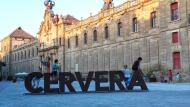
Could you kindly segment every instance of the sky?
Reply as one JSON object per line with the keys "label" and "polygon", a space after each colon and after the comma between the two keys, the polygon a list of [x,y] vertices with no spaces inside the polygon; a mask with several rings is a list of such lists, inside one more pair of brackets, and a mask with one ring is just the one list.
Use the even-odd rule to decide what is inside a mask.
{"label": "sky", "polygon": [[[7,36],[17,28],[20,26],[22,29],[31,34],[35,37],[37,33],[41,22],[42,22],[45,8],[44,3],[45,0],[2,0],[1,2],[0,11],[1,9],[0,20],[0,39],[5,38],[3,37]],[[53,0],[55,3],[53,10],[55,14],[64,15],[62,16],[69,14],[77,18],[77,19],[81,19],[81,17],[84,19],[90,16],[90,12],[93,15],[97,14],[101,9],[103,5],[103,0]],[[119,5],[123,3],[128,0],[113,0],[115,6]]]}

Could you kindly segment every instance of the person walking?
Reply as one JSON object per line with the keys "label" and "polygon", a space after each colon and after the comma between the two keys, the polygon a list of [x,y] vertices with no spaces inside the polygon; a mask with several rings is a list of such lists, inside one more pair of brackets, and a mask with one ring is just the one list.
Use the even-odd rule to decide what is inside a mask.
{"label": "person walking", "polygon": [[143,74],[142,71],[140,67],[140,63],[142,60],[142,58],[140,56],[134,63],[132,67],[133,72],[134,71],[137,71],[142,74]]}
{"label": "person walking", "polygon": [[169,69],[167,73],[168,79],[170,84],[173,80],[173,73],[171,69]]}
{"label": "person walking", "polygon": [[58,71],[59,70],[58,59],[55,59],[53,64],[51,65],[52,71],[52,77],[53,75],[52,79],[55,80],[56,80]]}
{"label": "person walking", "polygon": [[144,78],[144,75],[140,67],[140,62],[141,64],[142,59],[140,56],[134,63],[132,67],[133,73],[132,78],[131,76],[131,81],[130,82],[128,87],[127,85],[127,89],[130,90],[132,90],[134,86],[141,86],[141,89],[144,90],[148,90],[148,89],[145,82],[143,76]]}
{"label": "person walking", "polygon": [[128,86],[131,80],[132,75],[132,71],[130,69],[129,70],[127,65],[126,65],[124,65],[123,73],[125,78],[124,77],[125,85]]}

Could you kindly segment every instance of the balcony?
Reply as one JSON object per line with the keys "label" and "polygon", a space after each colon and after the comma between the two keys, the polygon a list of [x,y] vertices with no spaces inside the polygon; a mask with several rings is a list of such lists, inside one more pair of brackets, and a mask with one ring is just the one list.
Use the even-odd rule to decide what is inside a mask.
{"label": "balcony", "polygon": [[50,51],[51,50],[60,48],[59,47],[59,46],[58,42],[52,42],[54,43],[47,44],[41,43],[39,51],[40,52]]}

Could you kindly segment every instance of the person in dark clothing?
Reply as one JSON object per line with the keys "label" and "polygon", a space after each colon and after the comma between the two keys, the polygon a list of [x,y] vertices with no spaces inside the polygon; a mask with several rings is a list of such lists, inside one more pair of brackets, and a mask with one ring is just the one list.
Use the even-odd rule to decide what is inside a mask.
{"label": "person in dark clothing", "polygon": [[141,56],[140,58],[139,56],[138,60],[135,61],[132,67],[133,72],[134,71],[138,71],[141,70],[140,67],[140,63],[142,60]]}
{"label": "person in dark clothing", "polygon": [[133,73],[131,81],[127,87],[128,90],[132,90],[134,86],[140,86],[142,90],[148,90],[148,89],[144,80],[143,76],[144,76],[142,71],[140,67],[140,63],[142,60],[142,59],[140,56],[134,63],[132,67]]}
{"label": "person in dark clothing", "polygon": [[139,57],[134,63],[132,67],[132,69],[135,73],[135,71],[139,72],[143,77],[144,75],[140,67],[140,62],[142,61],[142,57]]}

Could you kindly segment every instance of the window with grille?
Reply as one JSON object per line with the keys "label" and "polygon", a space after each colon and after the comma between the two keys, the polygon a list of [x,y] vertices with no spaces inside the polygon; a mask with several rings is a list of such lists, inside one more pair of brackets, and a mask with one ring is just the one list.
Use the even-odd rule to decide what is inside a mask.
{"label": "window with grille", "polygon": [[176,69],[180,69],[181,67],[181,63],[180,52],[174,52],[173,55],[173,68]]}
{"label": "window with grille", "polygon": [[38,55],[38,52],[39,50],[37,46],[36,51],[36,55]]}
{"label": "window with grille", "polygon": [[59,44],[61,47],[62,43],[62,38],[59,38]]}
{"label": "window with grille", "polygon": [[26,60],[26,49],[24,52],[24,57]]}
{"label": "window with grille", "polygon": [[18,58],[16,59],[20,60],[20,53],[18,51]]}
{"label": "window with grille", "polygon": [[178,2],[174,2],[176,3],[172,3],[171,6],[171,20],[173,21],[178,19],[179,17],[178,4]]}
{"label": "window with grille", "polygon": [[70,48],[70,38],[68,38],[68,48]]}
{"label": "window with grille", "polygon": [[30,58],[30,48],[28,51],[28,58]]}
{"label": "window with grille", "polygon": [[75,36],[75,42],[77,48],[78,46],[78,36]]}
{"label": "window with grille", "polygon": [[32,55],[34,58],[34,48],[32,48]]}
{"label": "window with grille", "polygon": [[87,33],[84,33],[84,44],[87,44]]}
{"label": "window with grille", "polygon": [[94,30],[93,33],[93,41],[96,42],[97,40],[97,30]]}
{"label": "window with grille", "polygon": [[17,59],[17,53],[15,53],[15,62]]}
{"label": "window with grille", "polygon": [[105,39],[108,39],[109,37],[109,30],[108,26],[105,26],[104,30],[105,28]]}
{"label": "window with grille", "polygon": [[21,52],[21,61],[23,58],[23,52]]}
{"label": "window with grille", "polygon": [[151,13],[151,19],[150,17],[151,21],[151,28],[155,28],[156,26],[156,11],[155,11]]}
{"label": "window with grille", "polygon": [[172,35],[172,43],[178,43],[179,39],[178,41],[179,36],[178,38],[178,32],[173,32]]}
{"label": "window with grille", "polygon": [[133,28],[133,32],[137,32],[138,31],[138,27],[137,18],[136,17],[132,19],[134,20],[132,22]]}
{"label": "window with grille", "polygon": [[122,23],[120,21],[117,25],[117,30],[118,28],[117,32],[118,30],[118,36],[121,36],[122,27]]}

